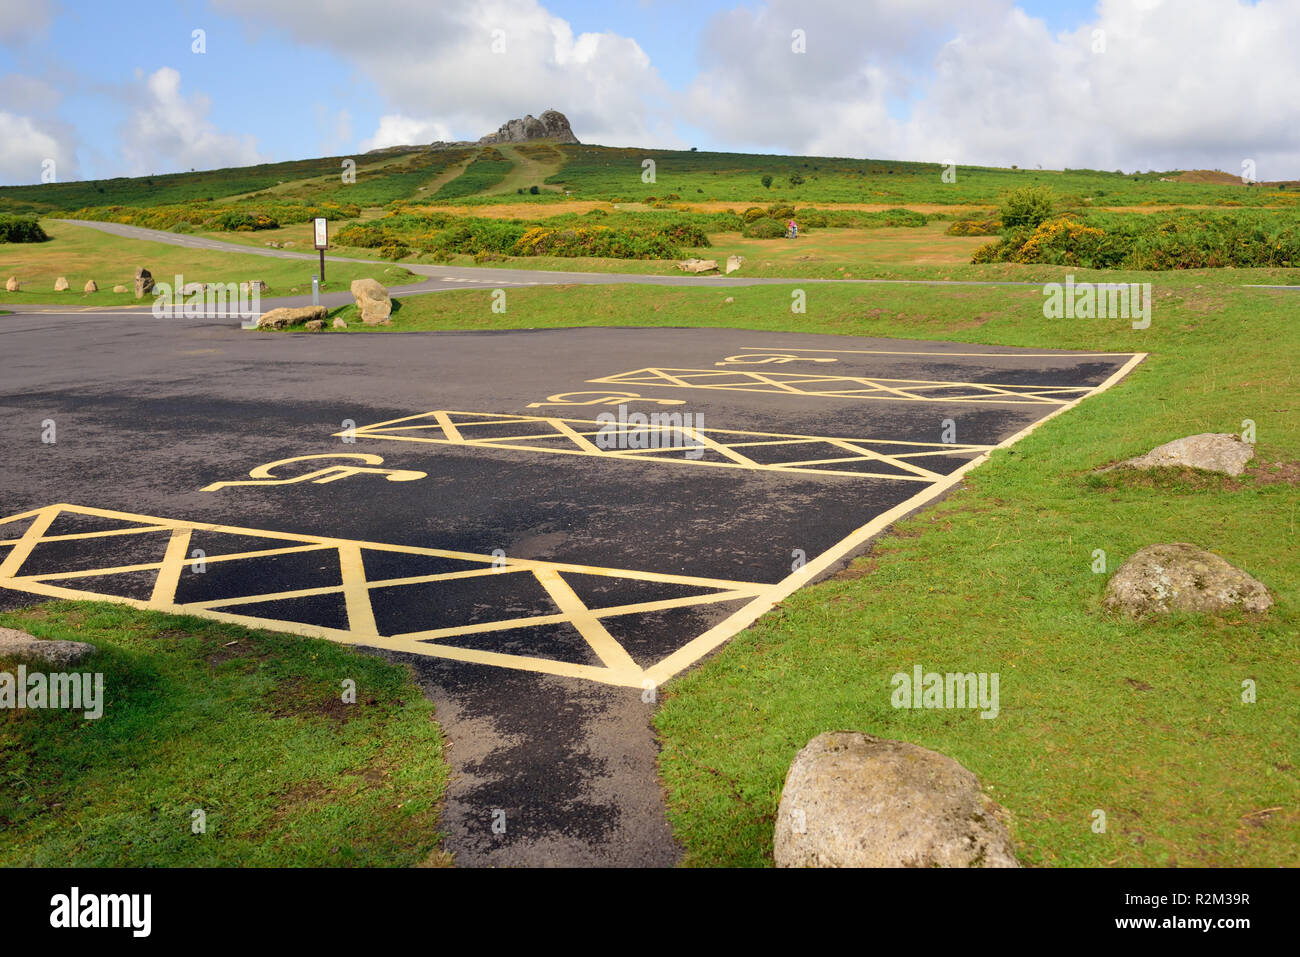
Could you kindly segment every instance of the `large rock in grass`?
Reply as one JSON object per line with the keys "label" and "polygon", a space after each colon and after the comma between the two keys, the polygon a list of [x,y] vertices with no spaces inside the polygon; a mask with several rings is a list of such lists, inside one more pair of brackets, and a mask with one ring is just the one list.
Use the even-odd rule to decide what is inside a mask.
{"label": "large rock in grass", "polygon": [[485,135],[479,139],[478,145],[524,142],[537,139],[546,139],[562,143],[575,144],[579,143],[566,117],[559,111],[548,109],[537,118],[530,115],[510,120],[501,126],[496,133]]}
{"label": "large rock in grass", "polygon": [[149,270],[143,267],[139,267],[135,272],[134,285],[135,294],[136,298],[141,298],[145,295],[153,291],[155,283]]}
{"label": "large rock in grass", "polygon": [[61,276],[56,279],[54,286],[54,291],[59,292],[69,290],[69,283],[66,277]]}
{"label": "large rock in grass", "polygon": [[733,255],[727,257],[725,268],[725,273],[729,274],[740,269],[744,261],[744,256]]}
{"label": "large rock in grass", "polygon": [[327,311],[325,306],[306,306],[294,308],[284,307],[270,310],[260,316],[257,326],[258,329],[280,330],[293,326],[317,320],[323,321],[326,317]]}
{"label": "large rock in grass", "polygon": [[683,271],[689,273],[700,273],[717,270],[718,266],[717,260],[692,258],[687,260],[678,262],[677,267]]}
{"label": "large rock in grass", "polygon": [[1236,608],[1250,612],[1263,612],[1273,605],[1273,599],[1263,584],[1218,556],[1188,543],[1167,543],[1147,546],[1130,557],[1108,582],[1103,601],[1105,606],[1135,619],[1174,611],[1219,612]]}
{"label": "large rock in grass", "polygon": [[83,293],[94,293],[98,291],[98,287],[96,281],[90,278],[85,284],[83,288]]}
{"label": "large rock in grass", "polygon": [[389,323],[393,304],[388,292],[378,281],[371,278],[353,280],[349,288],[353,295],[363,323],[368,324]]}
{"label": "large rock in grass", "polygon": [[19,280],[17,280],[16,276],[12,276],[7,279],[5,288],[7,292],[16,292],[20,291],[21,287]]}
{"label": "large rock in grass", "polygon": [[1018,867],[1010,837],[1000,818],[1001,808],[984,796],[974,775],[949,757],[908,743],[882,739],[850,730],[818,734],[794,759],[783,787],[774,838],[774,854],[777,867]]}
{"label": "large rock in grass", "polygon": [[1235,434],[1205,433],[1178,439],[1157,447],[1144,455],[1127,460],[1115,467],[1145,469],[1160,467],[1189,467],[1236,476],[1240,475],[1254,455],[1254,446],[1243,441]]}
{"label": "large rock in grass", "polygon": [[64,669],[80,663],[97,652],[96,646],[82,642],[39,639],[27,633],[14,629],[0,628],[0,658],[9,658],[51,666],[56,669]]}

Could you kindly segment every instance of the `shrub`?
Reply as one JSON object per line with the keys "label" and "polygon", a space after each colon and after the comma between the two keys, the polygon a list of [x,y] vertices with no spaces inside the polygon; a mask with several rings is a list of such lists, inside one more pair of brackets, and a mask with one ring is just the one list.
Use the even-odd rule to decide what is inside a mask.
{"label": "shrub", "polygon": [[761,178],[761,182],[764,188],[770,188],[773,180],[773,177],[770,175],[763,175]]}
{"label": "shrub", "polygon": [[4,215],[0,215],[0,243],[31,243],[48,241],[50,237],[45,232],[36,219]]}
{"label": "shrub", "polygon": [[799,172],[794,172],[788,178],[788,182],[792,187],[796,187],[804,183],[804,178]]}
{"label": "shrub", "polygon": [[384,259],[395,261],[407,256],[410,252],[409,248],[401,244],[389,242],[379,248],[378,255]]}
{"label": "shrub", "polygon": [[383,227],[367,225],[350,225],[338,231],[335,236],[335,243],[339,245],[366,248],[379,248],[391,242]]}
{"label": "shrub", "polygon": [[768,215],[766,211],[760,207],[753,206],[746,209],[743,214],[743,221],[747,224],[759,219],[764,218]]}
{"label": "shrub", "polygon": [[1024,227],[1035,228],[1050,217],[1053,209],[1053,194],[1049,186],[1026,186],[1011,190],[1003,202],[1000,211],[1000,217],[1006,228]]}
{"label": "shrub", "polygon": [[742,235],[749,238],[768,239],[786,236],[786,225],[774,218],[766,217],[747,224],[742,231]]}
{"label": "shrub", "polygon": [[1001,221],[994,219],[986,220],[960,220],[952,223],[945,232],[949,235],[958,236],[993,236],[999,233],[1003,225]]}
{"label": "shrub", "polygon": [[537,195],[541,192],[537,185],[533,185],[529,187],[528,192],[532,195]]}
{"label": "shrub", "polygon": [[788,220],[795,217],[795,210],[793,205],[777,203],[768,207],[767,211],[767,215],[772,218]]}
{"label": "shrub", "polygon": [[254,213],[241,210],[230,210],[212,218],[207,224],[210,228],[225,231],[252,231],[276,228],[280,225],[277,220],[263,213]]}

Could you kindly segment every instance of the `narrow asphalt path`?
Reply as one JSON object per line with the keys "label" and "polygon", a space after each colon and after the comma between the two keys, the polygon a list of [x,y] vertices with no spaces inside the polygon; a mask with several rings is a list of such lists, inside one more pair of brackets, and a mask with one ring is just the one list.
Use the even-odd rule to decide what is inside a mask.
{"label": "narrow asphalt path", "polygon": [[[804,277],[749,277],[718,275],[667,275],[445,266],[409,263],[400,265],[414,273],[428,277],[421,282],[389,287],[390,294],[400,297],[467,288],[501,288],[527,286],[577,284],[637,284],[667,286],[691,286],[738,287],[770,284],[811,283],[847,283],[881,285],[1042,287],[1042,283],[1018,281],[842,279],[824,279]],[[63,219],[55,221],[96,229],[123,238],[163,243],[199,250],[239,253],[285,259],[317,261],[317,254],[279,249],[252,247],[214,239],[108,222]],[[311,305],[311,295],[266,297],[259,301],[263,309]],[[23,312],[82,312],[86,307],[53,303],[49,304],[23,304]],[[318,302],[330,309],[355,301],[348,291],[322,293]],[[105,314],[148,313],[149,307],[106,307]],[[326,255],[327,262],[377,263],[381,261]],[[1254,285],[1249,288],[1300,290],[1300,286]]]}

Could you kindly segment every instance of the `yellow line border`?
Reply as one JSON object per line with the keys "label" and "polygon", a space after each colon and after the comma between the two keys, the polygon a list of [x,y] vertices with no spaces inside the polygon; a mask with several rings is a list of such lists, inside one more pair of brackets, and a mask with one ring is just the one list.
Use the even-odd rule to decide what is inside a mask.
{"label": "yellow line border", "polygon": [[[501,630],[514,622],[502,622],[394,636],[379,636],[375,631],[368,589],[379,583],[365,582],[362,548],[482,562],[494,558],[470,553],[175,520],[60,503],[0,519],[0,525],[35,517],[0,565],[0,587],[53,597],[102,600],[138,608],[200,616],[241,625],[393,651],[510,668],[627,687],[661,684],[702,659],[778,604],[898,520],[947,492],[998,449],[1008,448],[1050,420],[1118,383],[1149,355],[1132,352],[1128,361],[1092,390],[1060,406],[906,500],[875,517],[775,585],[511,558],[503,560],[511,571],[532,571],[562,613],[516,620],[523,627],[562,621],[574,625],[604,664],[600,667],[442,644],[435,639]],[[344,582],[327,590],[344,592],[350,627],[349,631],[289,621],[253,618],[193,605],[174,604],[175,580],[186,565],[185,550],[195,529],[337,548]],[[151,601],[88,593],[51,584],[47,576],[13,577],[56,517],[62,512],[138,522],[173,529],[163,560],[146,566],[159,571]],[[604,627],[599,619],[644,611],[751,598],[744,606],[650,667],[642,670]],[[564,572],[712,587],[716,593],[589,610],[560,575]],[[93,569],[83,574],[106,574],[109,570]],[[233,559],[240,556],[224,555],[209,560]],[[62,579],[78,573],[55,573]]]}
{"label": "yellow line border", "polygon": [[[764,594],[646,670],[645,677],[658,685],[697,662],[750,625],[781,601],[882,532],[891,524],[942,495],[961,481],[965,474],[989,459],[993,450],[982,454],[950,475],[876,517],[769,589]],[[1091,392],[1055,410],[999,443],[994,449],[1008,448],[1048,421],[1070,410],[1086,399],[1104,392],[1120,381],[1147,357],[1148,353],[1133,353],[1127,362]]]}

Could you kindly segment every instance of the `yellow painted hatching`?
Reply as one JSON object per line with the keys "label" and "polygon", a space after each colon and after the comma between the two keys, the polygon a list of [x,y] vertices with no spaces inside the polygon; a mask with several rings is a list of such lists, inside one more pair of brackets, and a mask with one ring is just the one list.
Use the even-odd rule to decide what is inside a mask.
{"label": "yellow painted hatching", "polygon": [[[969,446],[980,453],[952,473],[921,482],[914,495],[878,515],[777,583],[755,583],[513,558],[182,521],[59,503],[0,519],[0,578],[0,587],[54,598],[93,599],[330,639],[344,643],[640,688],[662,684],[723,644],[805,584],[825,572],[903,516],[945,493],[989,456],[990,448]],[[554,603],[556,613],[391,635],[378,635],[369,590],[492,574],[530,575]],[[336,552],[341,573],[341,584],[178,604],[175,596],[182,571],[198,562],[228,562],[309,551]],[[704,633],[690,637],[672,653],[643,670],[607,630],[603,622],[611,617],[736,600],[745,602]],[[91,567],[75,560],[61,571],[23,574],[23,567],[38,543],[148,534],[169,532],[156,560],[111,568]],[[602,664],[589,665],[440,644],[440,639],[516,628],[567,622],[582,636]],[[536,433],[504,439],[465,440],[474,424],[517,425],[521,421],[549,423],[545,418],[440,411],[377,424],[369,429],[440,429],[442,437],[425,441],[528,449]],[[615,580],[667,582],[710,589],[706,594],[593,609],[583,603],[564,576],[571,574],[604,576]],[[240,614],[240,607],[260,602],[337,593],[343,597],[349,627],[342,629]],[[362,549],[458,559],[476,566],[457,572],[378,581],[367,578]],[[92,577],[127,572],[155,572],[149,600],[132,599],[75,587]],[[188,558],[190,538],[195,531],[269,539],[267,548]],[[1146,357],[1136,353],[1102,383],[1054,405],[1047,415],[993,447],[1006,448],[1087,397],[1110,388]],[[125,527],[49,536],[50,525],[61,514],[91,516],[128,523]],[[566,421],[548,437],[565,442],[589,438]],[[707,433],[717,446],[733,451],[746,443],[718,436],[720,430],[692,430]],[[778,436],[749,443],[822,440],[826,437]],[[917,452],[880,456],[897,464],[927,453]],[[31,520],[21,535],[5,536],[6,525]],[[576,442],[571,454],[593,454]],[[851,440],[857,454],[866,440]],[[396,437],[382,431],[371,438]],[[763,434],[724,432],[726,436]]]}
{"label": "yellow painted hatching", "polygon": [[[340,436],[408,442],[470,446],[575,455],[585,455],[665,464],[696,465],[782,473],[807,473],[927,483],[937,481],[945,474],[928,469],[915,460],[938,456],[964,456],[987,452],[992,446],[740,431],[667,424],[644,424],[523,415],[436,410],[335,433]],[[746,449],[798,448],[803,454],[786,461],[763,464],[745,453]],[[827,467],[823,466],[874,463],[897,471],[886,471]],[[509,426],[505,435],[484,433],[487,427]],[[699,457],[711,451],[718,457],[709,460]]]}
{"label": "yellow painted hatching", "polygon": [[586,381],[593,383],[768,393],[820,397],[926,402],[1036,405],[1060,406],[1092,393],[1093,386],[987,383],[935,380],[915,380],[843,375],[817,375],[806,373],[703,369],[679,369],[649,367]]}
{"label": "yellow painted hatching", "polygon": [[[0,566],[0,587],[56,598],[103,600],[139,607],[206,618],[420,655],[448,658],[642,688],[646,673],[604,628],[604,618],[759,597],[771,586],[767,584],[579,565],[437,549],[413,547],[176,520],[65,504],[57,504],[0,519],[0,548],[12,546]],[[378,634],[369,590],[499,574],[531,576],[540,584],[556,607],[555,613],[398,634]],[[231,596],[213,600],[177,603],[176,594],[182,572],[193,567],[311,551],[335,552],[341,572],[341,584]],[[445,638],[563,622],[576,629],[602,663],[598,666],[439,644]],[[157,560],[101,568],[76,559],[56,572],[24,573],[22,568],[38,544],[170,531],[165,543],[159,535]],[[589,609],[565,579],[566,574],[594,575],[631,582],[662,582],[712,589],[703,594]],[[264,602],[334,594],[343,596],[349,627],[343,629],[241,614],[241,607]],[[367,578],[362,549],[459,560],[476,566],[461,571],[382,580]],[[156,578],[148,600],[133,599],[84,588],[84,579],[133,572],[153,572]],[[266,547],[188,558],[190,538],[195,531],[210,533],[269,539]],[[49,528],[59,515],[87,516],[129,523],[126,527],[49,536]],[[4,526],[26,519],[32,520],[21,536],[4,537]]]}

